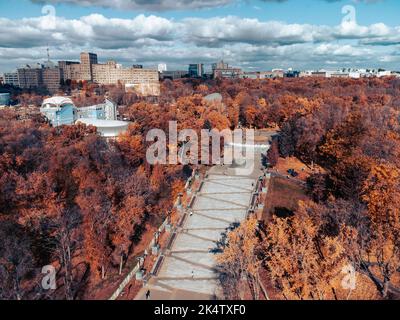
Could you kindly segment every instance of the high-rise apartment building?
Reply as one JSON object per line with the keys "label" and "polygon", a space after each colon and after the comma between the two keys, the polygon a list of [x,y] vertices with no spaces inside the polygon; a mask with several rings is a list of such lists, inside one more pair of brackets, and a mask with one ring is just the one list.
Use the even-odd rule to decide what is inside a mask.
{"label": "high-rise apartment building", "polygon": [[80,63],[75,61],[58,61],[58,67],[60,68],[61,76],[63,81],[70,80],[79,80],[80,76]]}
{"label": "high-rise apartment building", "polygon": [[45,65],[40,64],[32,65],[27,65],[23,67],[18,69],[17,73],[18,77],[18,86],[25,89],[39,88],[43,88],[47,89],[50,93],[54,93],[58,91],[60,87],[62,76],[61,69],[49,62]]}
{"label": "high-rise apartment building", "polygon": [[42,72],[43,85],[47,88],[49,92],[53,94],[53,93],[57,92],[60,88],[62,77],[62,73],[60,68],[58,67],[49,67],[43,69]]}
{"label": "high-rise apartment building", "polygon": [[[78,81],[91,81],[103,85],[109,85],[118,84],[125,85],[141,95],[160,95],[159,75],[157,70],[149,69],[144,69],[142,65],[134,65],[126,69],[115,61],[109,61],[104,64],[99,64],[97,60],[97,55],[93,53],[81,53],[81,62],[65,61],[59,61],[57,67],[49,61],[44,64],[46,65],[39,64],[35,66],[27,66],[19,69],[15,76],[18,81],[18,85],[23,88],[39,88],[43,87],[47,88],[50,93],[54,93],[59,90],[60,86],[63,81],[73,80]],[[12,79],[11,75],[6,79]]]}
{"label": "high-rise apartment building", "polygon": [[90,81],[94,80],[93,79],[93,65],[96,65],[98,62],[97,54],[84,52],[80,54],[81,64],[80,63],[81,74],[81,80]]}
{"label": "high-rise apartment building", "polygon": [[82,80],[81,73],[81,65],[79,64],[72,64],[67,67],[67,72],[70,76],[69,78],[65,78],[68,79],[78,81]]}
{"label": "high-rise apartment building", "polygon": [[27,65],[24,67],[18,69],[18,74],[19,86],[26,89],[33,88],[39,88],[43,86],[43,77],[42,70],[43,66],[41,64],[38,64],[34,65]]}
{"label": "high-rise apartment building", "polygon": [[104,64],[97,64],[93,65],[93,81],[99,84],[107,85],[118,84],[127,85],[128,88],[131,88],[141,95],[159,95],[160,89],[158,71],[153,69],[125,68],[113,61],[109,61]]}
{"label": "high-rise apartment building", "polygon": [[229,67],[230,66],[222,61],[219,62],[212,65],[212,69],[214,78],[238,78],[242,74],[242,70],[239,68],[235,68]]}

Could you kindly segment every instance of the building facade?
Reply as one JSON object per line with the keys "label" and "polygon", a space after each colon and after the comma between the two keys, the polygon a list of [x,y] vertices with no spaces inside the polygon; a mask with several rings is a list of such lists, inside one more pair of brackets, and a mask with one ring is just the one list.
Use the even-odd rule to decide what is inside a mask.
{"label": "building facade", "polygon": [[243,72],[242,73],[242,69],[229,67],[230,66],[222,61],[219,62],[212,65],[213,77],[217,79],[218,78],[228,78],[230,79],[239,78]]}
{"label": "building facade", "polygon": [[165,63],[161,63],[159,64],[158,65],[158,71],[159,73],[163,73],[163,72],[167,71],[167,65]]}
{"label": "building facade", "polygon": [[19,84],[18,72],[11,72],[9,73],[4,73],[4,84],[12,85],[13,86],[17,87],[21,86]]}
{"label": "building facade", "polygon": [[50,93],[54,93],[58,91],[62,83],[69,80],[76,81],[91,81],[103,85],[112,85],[117,84],[126,85],[132,90],[141,95],[153,95],[158,96],[160,93],[159,74],[157,70],[149,69],[144,69],[142,65],[133,65],[132,67],[126,68],[114,61],[109,61],[103,64],[98,63],[96,54],[83,52],[80,56],[82,62],[64,61],[59,61],[57,66],[53,65],[49,60],[45,65],[40,64],[19,68],[16,74],[8,74],[7,81],[14,84],[18,81],[18,85],[22,88],[47,88]]}
{"label": "building facade", "polygon": [[221,69],[227,69],[229,68],[228,63],[224,63],[224,61],[222,60],[216,63],[212,64],[212,70]]}
{"label": "building facade", "polygon": [[106,99],[105,103],[92,106],[77,108],[77,118],[87,118],[105,120],[117,120],[117,105],[111,101],[107,99]]}
{"label": "building facade", "polygon": [[186,76],[187,76],[187,71],[175,70],[177,71],[165,71],[159,75],[162,80],[167,79],[173,80],[183,78]]}
{"label": "building facade", "polygon": [[107,99],[104,103],[86,107],[77,108],[69,97],[56,96],[44,100],[40,112],[50,121],[53,126],[68,125],[75,123],[76,120],[81,119],[92,119],[112,121],[117,120],[117,106],[111,101]]}
{"label": "building facade", "polygon": [[43,84],[51,94],[53,94],[57,92],[60,88],[62,79],[62,72],[60,68],[58,67],[53,67],[49,68],[45,68],[42,70]]}
{"label": "building facade", "polygon": [[92,53],[82,52],[80,55],[81,64],[80,65],[81,79],[79,80],[88,81],[93,81],[93,65],[99,64],[98,63],[98,59],[97,54]]}
{"label": "building facade", "polygon": [[27,65],[24,67],[18,69],[18,74],[19,86],[24,89],[30,89],[43,87],[43,74],[42,72],[43,66],[39,64],[31,66],[32,65]]}
{"label": "building facade", "polygon": [[260,79],[260,72],[244,72],[238,77],[245,79]]}
{"label": "building facade", "polygon": [[79,80],[80,76],[80,63],[75,61],[58,61],[58,66],[60,69],[62,80],[62,81],[71,80]]}
{"label": "building facade", "polygon": [[10,93],[0,93],[0,106],[6,106],[10,105]]}
{"label": "building facade", "polygon": [[74,123],[76,119],[76,108],[74,104],[70,98],[62,97],[52,97],[44,100],[41,109],[40,107],[40,112],[49,120],[51,124],[55,127],[63,125],[70,125]]}
{"label": "building facade", "polygon": [[63,125],[83,124],[96,127],[98,134],[106,138],[115,138],[120,134],[128,130],[129,122],[121,121],[116,120],[117,113],[115,104],[107,99],[103,104],[80,108],[76,108],[73,102],[70,98],[60,96],[56,96],[44,100],[40,111],[50,122],[55,127]]}
{"label": "building facade", "polygon": [[144,96],[151,95],[159,96],[160,92],[159,75],[157,70],[149,69],[129,68],[125,68],[113,61],[109,61],[106,63],[93,65],[93,81],[99,84],[105,85],[120,84],[125,85],[126,88]]}
{"label": "building facade", "polygon": [[204,73],[204,64],[190,64],[188,69],[188,73],[189,77],[194,78],[198,78],[203,77]]}
{"label": "building facade", "polygon": [[45,66],[41,64],[37,64],[32,66],[28,65],[24,67],[18,69],[17,73],[18,79],[18,86],[24,89],[45,88],[52,94],[58,91],[60,88],[62,77],[62,73],[59,67],[49,64]]}

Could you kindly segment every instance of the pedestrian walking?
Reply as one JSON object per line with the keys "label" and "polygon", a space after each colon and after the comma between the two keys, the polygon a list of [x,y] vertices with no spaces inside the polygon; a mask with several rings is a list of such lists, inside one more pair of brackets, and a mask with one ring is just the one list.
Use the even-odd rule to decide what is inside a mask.
{"label": "pedestrian walking", "polygon": [[151,294],[149,289],[146,293],[146,300],[149,300],[150,298],[150,296]]}
{"label": "pedestrian walking", "polygon": [[194,279],[194,271],[192,271],[192,279]]}

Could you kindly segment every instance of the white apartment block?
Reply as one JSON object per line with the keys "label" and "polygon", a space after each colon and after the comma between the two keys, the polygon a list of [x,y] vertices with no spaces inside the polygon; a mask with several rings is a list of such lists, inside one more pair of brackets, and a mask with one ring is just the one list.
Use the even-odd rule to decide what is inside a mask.
{"label": "white apartment block", "polygon": [[93,81],[99,84],[105,85],[118,84],[126,85],[127,88],[132,90],[141,95],[159,95],[160,93],[159,75],[157,70],[133,68],[124,68],[114,61],[110,61],[105,64],[93,64]]}
{"label": "white apartment block", "polygon": [[16,87],[19,87],[19,80],[18,73],[16,72],[12,72],[8,73],[4,73],[4,83],[7,84],[12,85]]}

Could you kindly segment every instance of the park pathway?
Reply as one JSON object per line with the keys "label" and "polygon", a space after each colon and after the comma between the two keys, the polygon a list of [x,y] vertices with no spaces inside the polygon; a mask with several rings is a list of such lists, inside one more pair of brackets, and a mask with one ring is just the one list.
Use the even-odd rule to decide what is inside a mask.
{"label": "park pathway", "polygon": [[261,152],[267,150],[257,150],[254,160],[247,162],[245,167],[254,167],[249,175],[240,175],[234,167],[216,166],[210,169],[197,195],[191,208],[187,210],[184,221],[178,229],[173,244],[164,253],[164,259],[156,276],[152,276],[146,285],[134,299],[140,300],[145,299],[145,293],[150,289],[152,300],[182,300],[215,299],[221,296],[217,275],[215,271],[216,262],[215,257],[215,252],[219,242],[229,227],[244,220],[250,207],[254,190],[259,178],[263,173],[261,169]]}

